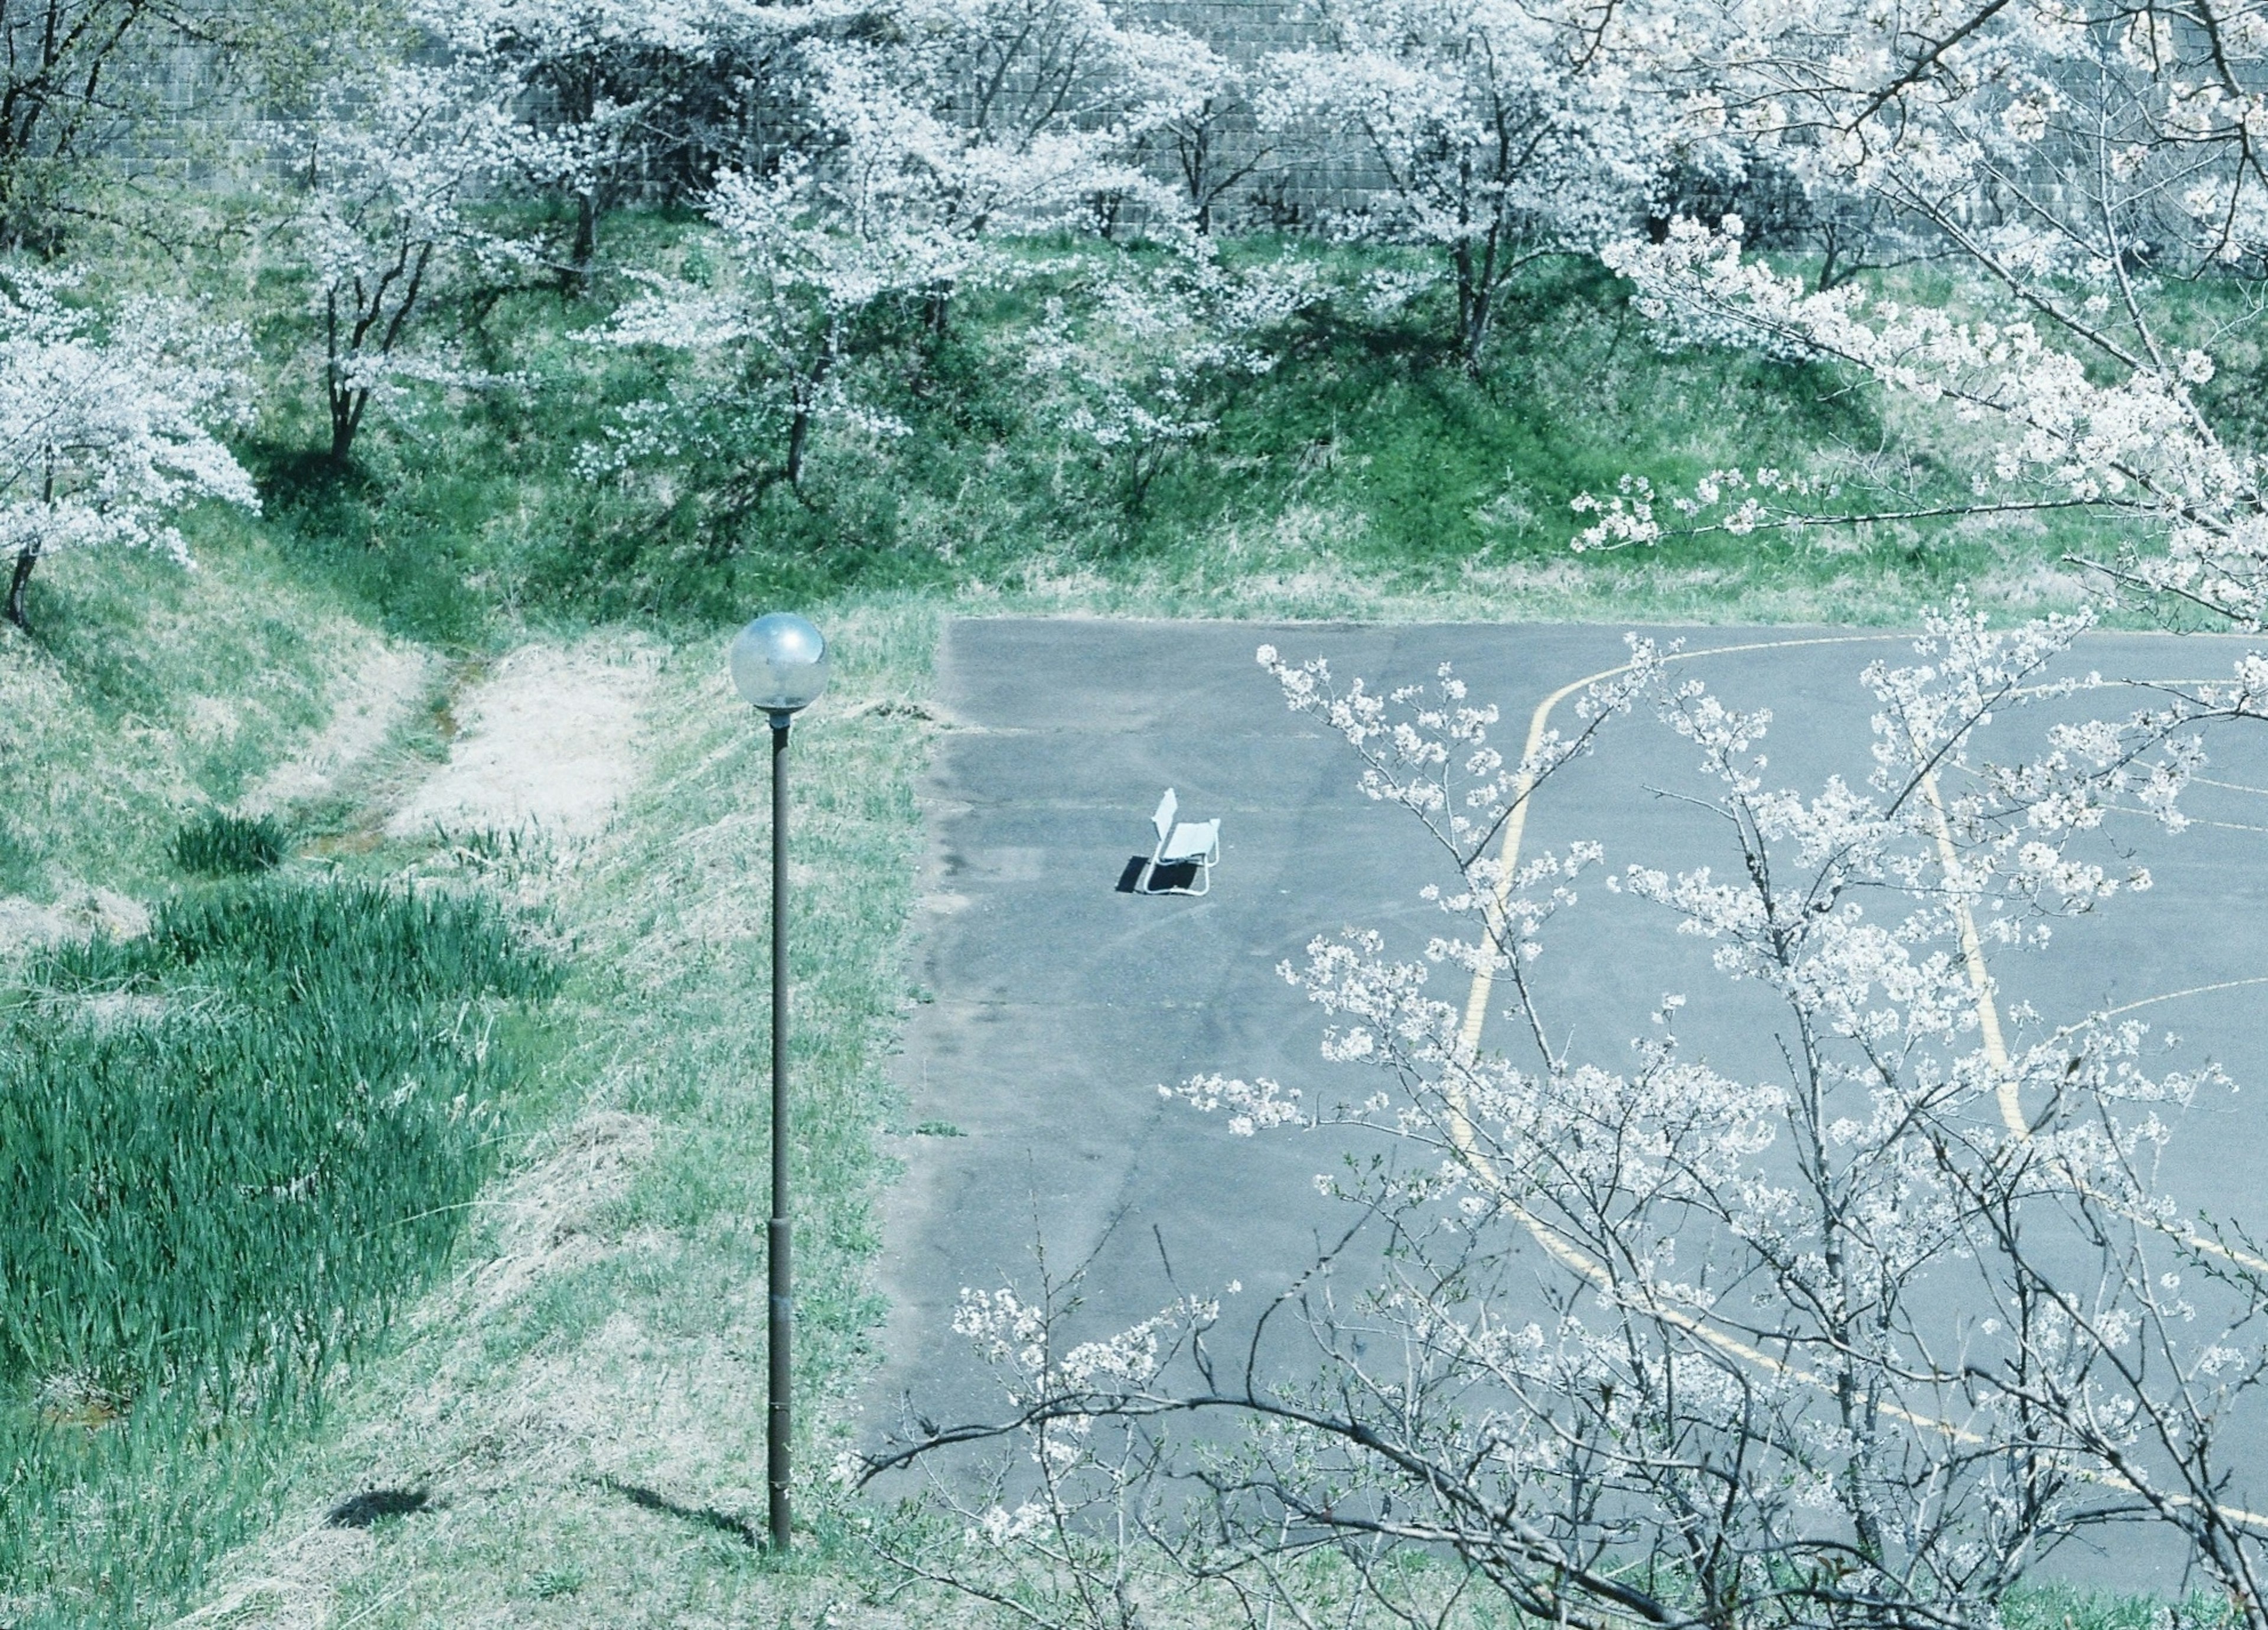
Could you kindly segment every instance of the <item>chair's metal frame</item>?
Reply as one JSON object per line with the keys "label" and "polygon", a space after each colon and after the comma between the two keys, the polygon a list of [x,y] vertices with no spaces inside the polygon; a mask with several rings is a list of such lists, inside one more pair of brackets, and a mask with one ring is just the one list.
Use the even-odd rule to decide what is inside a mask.
{"label": "chair's metal frame", "polygon": [[[1175,824],[1178,802],[1174,789],[1167,787],[1151,822],[1158,836],[1141,892],[1160,895],[1170,893],[1200,897],[1209,893],[1211,871],[1219,856],[1219,820]],[[1195,887],[1173,885],[1160,889],[1154,882],[1160,867],[1193,863],[1197,867],[1197,880]]]}

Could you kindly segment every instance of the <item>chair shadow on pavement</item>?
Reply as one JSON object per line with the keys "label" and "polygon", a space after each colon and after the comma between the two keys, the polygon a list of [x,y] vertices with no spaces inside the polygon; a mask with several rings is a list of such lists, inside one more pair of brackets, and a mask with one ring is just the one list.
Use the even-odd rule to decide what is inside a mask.
{"label": "chair shadow on pavement", "polygon": [[[1138,854],[1130,857],[1116,885],[1116,891],[1126,894],[1145,893],[1163,894],[1172,890],[1194,889],[1197,881],[1201,866],[1196,861],[1170,863],[1152,867],[1149,857]],[[1146,868],[1151,873],[1146,888],[1142,879]]]}

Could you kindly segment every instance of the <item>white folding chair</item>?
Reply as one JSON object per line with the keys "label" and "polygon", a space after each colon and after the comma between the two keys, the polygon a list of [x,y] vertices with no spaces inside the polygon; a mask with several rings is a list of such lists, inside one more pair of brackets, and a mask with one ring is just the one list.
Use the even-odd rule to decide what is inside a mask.
{"label": "white folding chair", "polygon": [[[1219,820],[1176,824],[1177,799],[1174,788],[1167,788],[1152,817],[1157,840],[1142,893],[1172,893],[1202,896],[1209,892],[1210,873],[1219,856]],[[1191,866],[1196,869],[1196,886],[1157,886],[1157,874],[1161,867]]]}

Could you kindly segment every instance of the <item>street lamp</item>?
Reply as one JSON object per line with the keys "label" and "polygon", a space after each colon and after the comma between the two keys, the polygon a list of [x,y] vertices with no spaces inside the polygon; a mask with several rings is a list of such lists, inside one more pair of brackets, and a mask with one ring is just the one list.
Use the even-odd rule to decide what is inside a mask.
{"label": "street lamp", "polygon": [[793,613],[773,612],[756,618],[740,631],[730,648],[729,663],[734,687],[745,700],[768,713],[772,733],[772,957],[770,1213],[768,1223],[769,1314],[767,1435],[770,1531],[774,1551],[784,1552],[790,1542],[792,1273],[788,1209],[787,967],[786,755],[793,714],[819,697],[828,682],[828,656],[826,639],[811,622]]}

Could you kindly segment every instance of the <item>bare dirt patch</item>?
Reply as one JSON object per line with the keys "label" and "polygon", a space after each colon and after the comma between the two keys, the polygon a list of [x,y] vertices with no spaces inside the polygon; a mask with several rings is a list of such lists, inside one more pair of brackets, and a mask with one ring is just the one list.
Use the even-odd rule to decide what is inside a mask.
{"label": "bare dirt patch", "polygon": [[24,896],[0,896],[0,955],[63,940],[85,940],[99,933],[120,939],[135,937],[147,932],[151,918],[145,906],[106,889],[77,891],[51,904],[42,904]]}
{"label": "bare dirt patch", "polygon": [[512,653],[453,705],[461,724],[446,765],[411,793],[386,822],[389,836],[406,837],[441,831],[539,831],[556,837],[584,837],[600,830],[644,771],[638,726],[659,665],[658,653],[642,645],[593,645],[568,648],[529,645]]}

